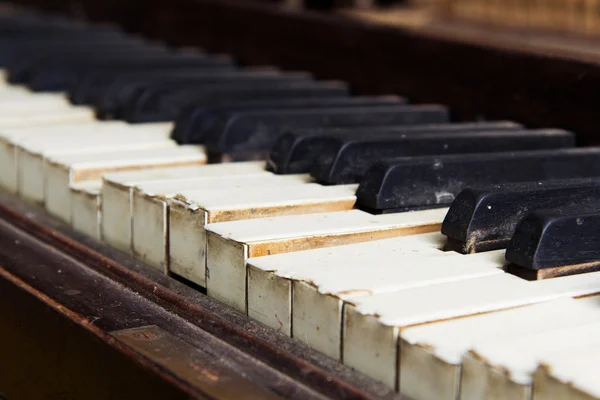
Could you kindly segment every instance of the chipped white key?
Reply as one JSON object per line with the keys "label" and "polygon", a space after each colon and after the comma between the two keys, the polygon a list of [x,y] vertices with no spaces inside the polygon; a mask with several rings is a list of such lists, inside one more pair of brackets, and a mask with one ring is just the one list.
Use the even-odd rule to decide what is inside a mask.
{"label": "chipped white key", "polygon": [[[461,372],[461,364],[463,355],[478,342],[513,338],[524,334],[542,332],[572,324],[582,323],[598,314],[598,309],[571,298],[562,298],[537,304],[463,318],[449,320],[402,329],[400,333],[401,364],[402,372],[402,391],[411,393],[419,398],[426,396],[445,398],[456,398],[459,391]],[[432,379],[440,384],[429,388],[424,384]],[[463,371],[463,381],[468,378]]]}
{"label": "chipped white key", "polygon": [[[207,277],[206,264],[199,251],[205,248],[207,241],[204,226],[211,223],[279,216],[349,210],[355,203],[356,185],[326,186],[308,183],[303,185],[295,185],[282,190],[275,187],[246,189],[215,190],[208,192],[196,191],[182,192],[170,202],[170,261],[171,269],[187,279],[205,287]],[[237,263],[238,249],[232,248],[233,260],[228,254],[221,254],[223,258],[219,263],[232,261]],[[194,260],[197,261],[192,267],[181,271],[176,269],[176,264],[185,265]]]}
{"label": "chipped white key", "polygon": [[[253,175],[216,177],[210,178],[193,178],[143,183],[136,186],[133,193],[132,208],[132,253],[148,264],[166,273],[169,268],[169,227],[168,222],[170,214],[169,200],[176,196],[178,192],[189,190],[200,190],[204,191],[224,189],[246,189],[271,186],[282,187],[304,184],[313,179],[308,174],[302,175],[276,175],[266,171],[261,171]],[[199,253],[203,258],[205,253],[204,249],[188,249]],[[188,268],[193,267],[194,263],[184,266]],[[176,264],[174,272],[179,271]],[[173,240],[177,240],[176,236]]]}
{"label": "chipped white key", "polygon": [[[424,287],[348,300],[344,307],[343,362],[368,373],[381,368],[379,356],[396,348],[398,330],[408,326],[517,307],[563,297],[583,296],[600,292],[600,273],[592,273],[532,282],[505,273],[503,274],[433,285]],[[399,384],[401,391],[410,397],[422,398],[416,391],[422,387],[407,379],[408,375],[401,374]],[[439,390],[439,396],[432,397],[443,399],[444,394],[451,392],[452,388],[444,385],[448,382],[440,379],[430,390]],[[389,377],[394,375],[393,371],[381,371],[378,375],[387,377],[384,383],[391,384]],[[400,356],[400,369],[405,368],[401,351]]]}
{"label": "chipped white key", "polygon": [[133,190],[135,186],[147,182],[196,178],[215,178],[229,176],[241,176],[266,173],[264,162],[239,162],[241,163],[218,164],[186,167],[161,168],[113,173],[108,173],[103,176],[102,196],[102,238],[113,246],[125,251],[131,251],[131,223],[132,219],[131,210],[133,199]]}
{"label": "chipped white key", "polygon": [[70,154],[97,153],[114,151],[139,150],[170,146],[177,147],[176,143],[169,138],[169,132],[163,129],[152,129],[144,130],[123,126],[98,133],[90,134],[81,133],[77,136],[65,136],[28,140],[17,141],[17,187],[19,195],[31,201],[44,202],[44,158]]}
{"label": "chipped white key", "polygon": [[77,134],[80,132],[95,132],[108,129],[112,129],[116,127],[127,126],[127,124],[117,121],[109,121],[103,122],[92,120],[75,123],[59,124],[47,126],[41,126],[23,127],[2,129],[0,132],[0,185],[5,189],[15,193],[17,190],[17,160],[18,150],[14,143],[24,140],[41,140],[45,137],[67,136]]}
{"label": "chipped white key", "polygon": [[[468,258],[454,252],[444,252],[439,249],[443,244],[443,236],[438,233],[431,233],[343,246],[334,248],[311,250],[265,257],[248,259],[248,315],[291,336],[292,308],[296,320],[302,325],[306,316],[318,309],[322,317],[319,331],[328,330],[340,334],[342,304],[345,299],[395,291],[432,284],[499,273],[503,273],[497,266],[498,254],[494,252],[474,258]],[[340,359],[339,347],[323,345],[305,336],[303,341],[334,358]],[[304,297],[303,284],[316,287],[316,292],[308,291],[309,297]],[[303,329],[300,325],[296,331],[302,341]],[[295,287],[300,288],[296,294]],[[337,342],[342,341],[338,335]]]}
{"label": "chipped white key", "polygon": [[[483,399],[530,400],[532,385],[532,376],[535,372],[538,358],[549,352],[564,352],[587,346],[600,346],[600,298],[594,297],[581,300],[573,300],[570,304],[564,301],[552,310],[546,313],[546,318],[539,322],[541,316],[527,316],[515,324],[521,331],[506,335],[505,322],[498,327],[499,335],[482,336],[477,334],[484,320],[470,332],[456,332],[457,341],[464,341],[466,336],[473,339],[471,349],[464,357],[462,363],[460,394],[460,400]],[[443,331],[444,327],[440,327],[439,335],[447,335],[448,331]],[[592,299],[593,305],[585,304]],[[538,322],[532,326],[532,319]],[[524,326],[531,327],[528,331]]]}
{"label": "chipped white key", "polygon": [[156,148],[138,151],[113,151],[105,153],[77,154],[71,154],[44,158],[44,186],[45,192],[44,197],[46,210],[67,222],[70,222],[70,185],[79,182],[100,179],[104,173],[118,171],[140,169],[148,169],[171,166],[184,166],[205,164],[206,160],[205,149],[201,146],[186,146],[174,147],[170,146],[163,148]]}
{"label": "chipped white key", "polygon": [[539,357],[540,366],[537,370],[534,379],[533,400],[595,400],[600,399],[600,386],[598,378],[598,373],[600,354],[600,345],[579,347],[576,351],[572,350],[557,352],[550,352]]}
{"label": "chipped white key", "polygon": [[207,264],[211,274],[207,282],[207,290],[209,295],[234,307],[240,311],[246,312],[246,263],[248,258],[290,252],[349,244],[434,231],[439,229],[447,209],[434,209],[424,211],[377,215],[358,210],[354,210],[332,213],[320,213],[228,222],[214,224],[207,226],[207,237],[209,249],[207,257]]}
{"label": "chipped white key", "polygon": [[100,240],[100,224],[101,220],[100,215],[101,196],[100,198],[101,181],[86,181],[73,184],[70,189],[71,193],[71,221],[72,227],[76,230],[94,238]]}

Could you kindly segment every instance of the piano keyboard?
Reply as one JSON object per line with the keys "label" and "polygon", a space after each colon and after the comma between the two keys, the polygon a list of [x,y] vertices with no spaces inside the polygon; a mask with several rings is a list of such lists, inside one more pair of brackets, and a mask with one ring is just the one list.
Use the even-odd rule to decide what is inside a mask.
{"label": "piano keyboard", "polygon": [[440,105],[414,105],[400,96],[353,96],[345,83],[319,81],[305,73],[285,73],[271,67],[242,68],[227,57],[174,49],[128,36],[118,30],[73,24],[68,21],[22,14],[1,16],[0,64],[3,69],[0,90],[0,186],[38,205],[77,230],[136,256],[151,267],[205,288],[207,295],[415,399],[600,399],[600,385],[594,373],[600,350],[600,253],[597,185],[600,179],[600,148],[575,148],[575,135],[561,129],[530,129],[511,121],[451,122],[448,108]]}

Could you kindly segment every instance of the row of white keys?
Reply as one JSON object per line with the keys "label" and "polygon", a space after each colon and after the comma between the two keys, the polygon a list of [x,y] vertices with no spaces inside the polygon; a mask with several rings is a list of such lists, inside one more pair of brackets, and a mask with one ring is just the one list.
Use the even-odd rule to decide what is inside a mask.
{"label": "row of white keys", "polygon": [[[600,273],[592,273],[530,282],[506,273],[479,278],[442,284],[352,300],[345,305],[344,346],[344,362],[354,366],[361,363],[373,363],[376,359],[376,352],[383,348],[391,348],[395,345],[394,336],[405,327],[437,321],[532,304],[556,298],[581,296],[600,293]],[[407,341],[403,334],[401,344],[399,371],[401,371],[399,385],[402,393],[414,398],[432,398],[419,392],[425,387],[408,377],[421,376],[434,369],[431,364],[440,364],[440,360],[431,351],[431,347],[419,346],[420,340]],[[436,385],[427,387],[430,390],[437,390],[435,398],[455,398],[457,386],[454,379],[445,380],[436,374]],[[381,336],[386,331],[393,334],[386,346],[384,341],[371,342],[364,338]],[[404,373],[420,367],[423,369],[417,374]],[[354,349],[357,357],[352,356],[351,352],[345,349]],[[412,357],[403,358],[404,353],[412,354]],[[423,377],[424,381],[433,377]],[[421,354],[419,358],[414,354]]]}
{"label": "row of white keys", "polygon": [[[569,335],[568,331],[592,323],[600,323],[600,309],[597,296],[593,303],[587,300],[577,300],[567,297],[522,307],[406,328],[402,329],[400,333],[399,364],[400,388],[403,393],[416,399],[455,399],[459,398],[494,399],[530,399],[530,390],[521,384],[528,378],[519,369],[529,362],[522,362],[510,370],[481,371],[479,360],[472,362],[473,358],[465,354],[471,349],[489,349],[491,344],[498,343],[497,350],[506,350],[507,354],[501,355],[495,350],[493,356],[489,350],[483,350],[490,356],[510,361],[513,350],[523,350],[522,359],[533,360],[534,370],[536,364],[534,347],[538,346],[534,338],[544,336],[557,338],[561,335]],[[547,344],[565,348],[569,347],[568,340],[561,344],[546,342]],[[502,345],[515,342],[515,347]],[[510,379],[506,374],[512,374],[512,385]]]}
{"label": "row of white keys", "polygon": [[22,141],[43,138],[47,136],[55,137],[76,132],[92,132],[101,131],[107,127],[109,128],[127,125],[124,123],[111,121],[104,123],[92,119],[77,123],[73,123],[45,126],[36,126],[16,128],[3,128],[0,132],[0,185],[5,189],[13,193],[17,193],[18,189],[18,165],[17,161],[18,153],[18,147],[16,144]]}
{"label": "row of white keys", "polygon": [[241,311],[246,312],[247,284],[246,264],[249,258],[350,244],[435,231],[439,229],[447,209],[435,209],[423,211],[376,215],[358,210],[351,210],[342,212],[309,214],[219,223],[207,225],[208,252],[207,263],[210,273],[206,286],[209,295]]}
{"label": "row of white keys", "polygon": [[444,252],[440,249],[443,245],[443,236],[438,233],[430,233],[344,246],[248,259],[248,315],[270,326],[295,337],[331,357],[340,359],[342,308],[344,301],[359,297],[402,290],[456,280],[503,273],[498,267],[502,254],[494,252],[469,257],[453,252]]}
{"label": "row of white keys", "polygon": [[171,181],[178,181],[196,178],[221,178],[229,176],[261,175],[265,173],[264,162],[246,162],[242,163],[222,164],[185,167],[159,168],[150,170],[108,173],[103,176],[101,193],[102,201],[102,221],[101,225],[102,239],[113,246],[125,251],[131,252],[132,237],[131,232],[133,197],[135,187],[145,183]]}
{"label": "row of white keys", "polygon": [[170,146],[139,150],[123,150],[97,153],[70,153],[44,157],[44,203],[47,211],[66,222],[71,223],[70,186],[74,183],[93,180],[99,180],[105,173],[119,171],[148,169],[173,166],[188,166],[205,164],[207,160],[206,154],[203,146]]}
{"label": "row of white keys", "polygon": [[121,152],[127,150],[138,150],[156,148],[177,147],[177,143],[169,139],[171,124],[117,125],[100,123],[101,131],[89,131],[85,129],[76,129],[68,134],[44,135],[33,138],[29,137],[13,142],[16,146],[17,172],[17,187],[19,195],[31,201],[44,202],[44,159],[63,155],[72,154]]}
{"label": "row of white keys", "polygon": [[[194,178],[153,182],[137,185],[134,190],[132,204],[132,248],[133,254],[148,264],[166,273],[169,267],[169,238],[170,200],[182,191],[195,190],[201,193],[225,189],[232,194],[245,195],[245,191],[259,188],[274,187],[284,190],[290,186],[305,184],[311,180],[310,175],[290,175],[280,176],[264,171],[255,175],[214,177],[210,178]],[[205,242],[199,247],[194,248],[198,259],[204,259],[206,246]],[[175,271],[194,266],[186,263],[174,263]],[[197,229],[203,230],[203,225],[198,225]],[[175,259],[182,259],[175,254]],[[192,245],[187,242],[186,247]]]}
{"label": "row of white keys", "polygon": [[[493,337],[487,337],[462,330],[456,333],[463,338],[471,337],[470,350],[463,358],[462,367],[460,395],[461,400],[486,398],[501,399],[527,400],[531,398],[533,377],[540,358],[547,354],[576,352],[578,348],[600,347],[600,297],[595,296],[578,300],[564,299],[561,301],[566,304],[568,300],[578,303],[579,308],[557,307],[545,314],[547,319],[540,324],[536,324],[533,329],[516,334],[507,335],[503,332]],[[516,324],[521,327],[532,322],[528,320]],[[480,326],[486,322],[479,319],[474,320]],[[480,328],[473,326],[475,332]]]}
{"label": "row of white keys", "polygon": [[[169,249],[171,256],[171,270],[191,281],[206,287],[211,277],[210,270],[206,268],[210,256],[217,261],[216,267],[221,269],[226,262],[239,262],[240,253],[245,260],[246,255],[239,252],[239,246],[232,242],[233,246],[215,252],[208,244],[205,226],[212,223],[262,218],[267,217],[342,211],[352,209],[356,200],[355,193],[357,185],[324,186],[312,183],[305,183],[279,188],[275,186],[258,187],[250,189],[228,189],[205,191],[183,191],[171,201],[170,208],[169,230],[170,234]],[[196,263],[191,268],[179,269],[175,265],[195,259]],[[207,248],[206,258],[198,258],[198,250]],[[233,302],[218,298],[229,304]],[[245,305],[237,308],[245,310]]]}

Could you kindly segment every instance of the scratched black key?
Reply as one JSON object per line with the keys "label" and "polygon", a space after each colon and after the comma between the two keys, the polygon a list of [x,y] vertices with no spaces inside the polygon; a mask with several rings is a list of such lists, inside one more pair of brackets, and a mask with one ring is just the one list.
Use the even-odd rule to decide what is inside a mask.
{"label": "scratched black key", "polygon": [[600,203],[534,211],[521,220],[518,224],[507,248],[505,258],[511,262],[506,271],[530,280],[543,279],[596,271],[600,271]]}
{"label": "scratched black key", "polygon": [[247,154],[253,157],[260,153],[265,156],[277,140],[286,130],[293,129],[319,127],[350,127],[407,124],[438,123],[448,122],[449,116],[448,111],[445,107],[437,105],[427,105],[417,106],[397,105],[389,106],[365,106],[326,108],[273,110],[233,112],[221,117],[208,132],[206,144],[208,150],[214,154],[226,154],[234,158]]}
{"label": "scratched black key", "polygon": [[[267,79],[256,79],[237,81],[211,82],[203,84],[187,85],[194,92],[193,96],[176,96],[180,92],[180,88],[170,88],[168,84],[166,88],[160,88],[143,89],[131,100],[124,119],[130,122],[147,122],[175,120],[186,106],[191,103],[198,107],[222,104],[227,104],[227,100],[239,102],[242,97],[237,95],[241,94],[258,100],[261,93],[266,94],[271,89],[288,86],[313,90],[326,87],[328,83],[322,83],[307,79],[292,79],[282,76],[282,80],[272,76]],[[309,96],[309,99],[328,98],[347,98],[347,88],[342,89],[338,86],[326,92],[338,95]],[[238,90],[245,88],[248,93]],[[173,97],[177,98],[173,101],[168,100]],[[257,92],[255,97],[253,91]],[[182,89],[187,92],[187,88]]]}
{"label": "scratched black key", "polygon": [[459,154],[527,150],[566,148],[575,146],[575,137],[572,133],[561,130],[520,130],[516,131],[464,132],[447,133],[443,132],[433,132],[418,134],[406,134],[400,135],[394,134],[365,139],[330,137],[320,150],[314,161],[310,175],[322,184],[344,184],[357,183],[371,165],[377,160],[396,157],[431,155]]}
{"label": "scratched black key", "polygon": [[63,63],[46,63],[32,71],[29,81],[29,86],[35,91],[50,91],[65,90],[72,86],[81,76],[91,69],[105,68],[116,69],[146,68],[146,71],[154,70],[157,66],[162,68],[171,67],[203,70],[207,71],[214,70],[224,71],[232,68],[231,60],[223,58],[208,58],[201,56],[186,56],[174,57],[162,54],[149,53],[133,58],[126,55],[120,55],[116,57],[111,57]]}
{"label": "scratched black key", "polygon": [[338,128],[299,130],[289,131],[282,135],[271,150],[267,163],[267,169],[278,174],[291,174],[308,173],[321,149],[330,141],[339,140],[365,140],[382,136],[396,136],[414,133],[441,133],[499,131],[521,129],[522,125],[508,121],[496,121],[494,122],[477,122],[429,125],[408,125],[359,128]]}
{"label": "scratched black key", "polygon": [[450,205],[459,192],[467,187],[480,185],[555,179],[600,177],[600,147],[595,147],[552,150],[523,151],[481,154],[465,154],[434,156],[407,157],[376,162],[367,172],[360,183],[357,193],[357,204],[364,209],[377,213],[393,212],[403,210],[442,207]]}
{"label": "scratched black key", "polygon": [[180,73],[167,76],[142,77],[138,79],[132,79],[120,80],[112,83],[103,94],[100,104],[96,105],[97,109],[106,114],[115,115],[119,118],[123,117],[125,111],[129,106],[144,90],[155,85],[161,91],[175,90],[181,87],[199,86],[210,84],[233,82],[282,81],[303,81],[312,79],[309,74],[282,74],[275,71],[254,71],[232,70],[234,71],[192,72],[186,75]]}
{"label": "scratched black key", "polygon": [[462,190],[453,202],[443,222],[441,232],[448,237],[446,249],[466,253],[474,253],[505,248],[510,240],[519,221],[531,211],[538,209],[570,207],[576,205],[600,204],[600,178],[556,180],[503,184],[470,188]]}

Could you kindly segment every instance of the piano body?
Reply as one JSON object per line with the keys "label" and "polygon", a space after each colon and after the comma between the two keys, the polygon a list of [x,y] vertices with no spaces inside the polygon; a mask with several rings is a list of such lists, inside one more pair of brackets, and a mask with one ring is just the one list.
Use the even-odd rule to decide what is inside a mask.
{"label": "piano body", "polygon": [[344,8],[326,12],[301,9],[296,2],[248,2],[231,0],[27,1],[5,6],[0,17],[0,62],[4,74],[0,90],[0,392],[8,399],[256,398],[449,399],[600,399],[598,375],[600,347],[600,193],[600,155],[595,100],[600,72],[594,45],[594,21],[578,36],[559,40],[553,31],[487,29],[459,18],[484,21],[493,13],[472,1],[456,1],[441,11],[460,18],[429,16],[416,23],[409,8]]}

